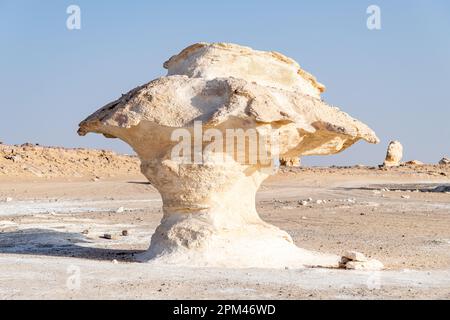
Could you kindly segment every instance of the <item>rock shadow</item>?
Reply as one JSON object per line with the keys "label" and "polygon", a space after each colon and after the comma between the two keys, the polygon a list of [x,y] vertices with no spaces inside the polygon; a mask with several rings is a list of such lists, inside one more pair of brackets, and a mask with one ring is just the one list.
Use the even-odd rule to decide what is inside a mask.
{"label": "rock shadow", "polygon": [[81,258],[95,260],[114,260],[128,262],[136,262],[135,256],[140,253],[144,252],[144,250],[125,250],[102,248],[83,246],[83,244],[91,243],[90,239],[82,234],[78,233],[59,232],[51,229],[26,229],[9,232],[0,232],[0,254],[13,254],[40,255],[62,257],[68,257]]}

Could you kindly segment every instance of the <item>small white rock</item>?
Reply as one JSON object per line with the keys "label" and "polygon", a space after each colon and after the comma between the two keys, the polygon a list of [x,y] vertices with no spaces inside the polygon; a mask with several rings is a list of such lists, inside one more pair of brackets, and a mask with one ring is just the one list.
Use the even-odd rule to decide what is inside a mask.
{"label": "small white rock", "polygon": [[323,200],[316,200],[316,204],[322,204],[323,202]]}
{"label": "small white rock", "polygon": [[116,213],[123,213],[124,211],[124,207],[119,207],[116,211]]}
{"label": "small white rock", "polygon": [[363,254],[359,252],[350,250],[352,251],[346,251],[343,256],[344,257],[352,261],[365,262],[367,262],[369,259]]}
{"label": "small white rock", "polygon": [[350,261],[345,264],[345,268],[348,269],[353,270],[357,270],[376,271],[381,270],[385,267],[384,266],[381,262],[375,259],[371,259],[371,260],[365,262],[355,261]]}
{"label": "small white rock", "polygon": [[401,198],[405,199],[409,199],[411,197],[408,195],[402,195]]}
{"label": "small white rock", "polygon": [[112,259],[113,264],[118,264],[118,262],[115,258],[113,261]]}
{"label": "small white rock", "polygon": [[304,201],[299,202],[300,205],[304,206],[308,204],[308,201],[302,200]]}
{"label": "small white rock", "polygon": [[13,201],[13,198],[9,197],[8,196],[5,200],[5,202],[9,202]]}

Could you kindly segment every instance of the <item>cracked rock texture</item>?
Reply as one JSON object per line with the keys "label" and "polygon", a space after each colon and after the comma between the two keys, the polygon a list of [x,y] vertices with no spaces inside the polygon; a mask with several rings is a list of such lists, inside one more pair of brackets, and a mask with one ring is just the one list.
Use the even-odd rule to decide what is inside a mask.
{"label": "cracked rock texture", "polygon": [[[89,132],[101,133],[107,137],[121,139],[132,146],[141,160],[141,171],[162,195],[164,217],[152,237],[150,248],[140,259],[151,262],[196,266],[240,267],[269,267],[274,268],[316,266],[339,267],[340,256],[308,251],[297,247],[287,233],[261,220],[255,208],[255,194],[263,180],[273,173],[275,160],[281,157],[291,158],[306,155],[324,155],[337,153],[349,147],[359,140],[377,144],[378,139],[373,131],[366,125],[320,99],[320,93],[326,89],[312,75],[301,69],[295,61],[279,53],[258,51],[234,44],[220,43],[197,43],[185,49],[163,64],[169,74],[134,89],[99,110],[80,123],[79,134],[84,135]],[[249,144],[242,146],[233,140],[232,147],[236,147],[246,156],[242,157],[227,148],[226,139],[230,129],[256,133],[258,144],[256,149]],[[180,134],[187,134],[192,143],[189,147],[192,163],[173,156],[180,143]],[[212,141],[216,142],[215,148],[211,148]]]}

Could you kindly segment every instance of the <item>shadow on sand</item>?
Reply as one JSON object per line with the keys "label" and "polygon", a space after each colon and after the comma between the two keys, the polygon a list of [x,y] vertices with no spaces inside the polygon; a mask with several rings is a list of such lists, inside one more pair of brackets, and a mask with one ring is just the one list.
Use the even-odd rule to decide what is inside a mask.
{"label": "shadow on sand", "polygon": [[54,230],[44,229],[27,229],[17,231],[0,233],[0,254],[4,253],[13,254],[40,255],[62,257],[71,257],[95,260],[111,260],[115,259],[119,261],[130,262],[136,262],[135,255],[144,252],[143,250],[124,250],[103,248],[99,248],[83,246],[82,244],[86,244],[91,243],[91,240],[82,234],[76,233],[59,232]]}
{"label": "shadow on sand", "polygon": [[417,184],[377,184],[361,187],[342,187],[338,189],[351,190],[367,190],[369,191],[387,189],[387,191],[407,191],[430,192],[434,192],[441,193],[450,192],[450,184],[428,183],[421,183]]}

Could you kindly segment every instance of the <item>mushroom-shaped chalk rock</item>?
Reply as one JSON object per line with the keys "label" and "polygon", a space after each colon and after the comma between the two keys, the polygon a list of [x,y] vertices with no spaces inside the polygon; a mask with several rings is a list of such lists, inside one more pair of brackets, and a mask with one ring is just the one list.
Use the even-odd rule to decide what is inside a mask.
{"label": "mushroom-shaped chalk rock", "polygon": [[79,135],[93,132],[121,139],[133,148],[141,160],[141,171],[160,193],[163,201],[163,218],[152,237],[150,247],[139,259],[149,262],[196,266],[231,267],[269,267],[274,268],[316,266],[339,267],[340,256],[309,251],[296,246],[286,232],[261,220],[255,208],[255,195],[260,185],[275,169],[274,165],[280,157],[298,157],[304,155],[325,155],[340,152],[361,139],[375,144],[379,141],[373,131],[337,108],[329,106],[319,98],[325,88],[295,62],[279,53],[258,51],[237,45],[222,43],[201,43],[190,46],[164,64],[169,74],[138,87],[102,108],[80,123]]}

